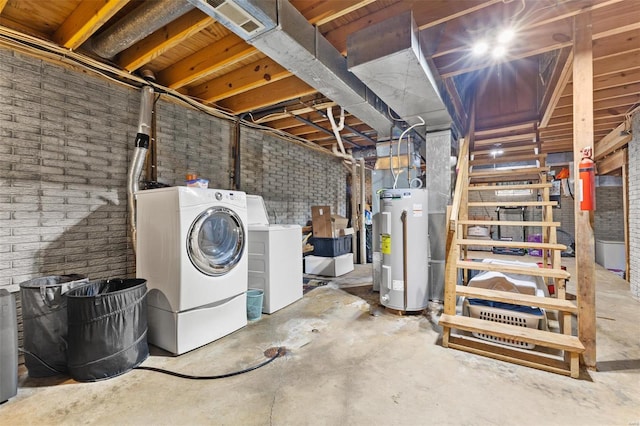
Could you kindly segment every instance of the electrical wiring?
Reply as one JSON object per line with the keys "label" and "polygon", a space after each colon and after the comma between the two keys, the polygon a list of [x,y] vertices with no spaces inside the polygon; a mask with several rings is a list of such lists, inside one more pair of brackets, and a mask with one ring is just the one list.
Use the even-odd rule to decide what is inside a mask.
{"label": "electrical wiring", "polygon": [[249,372],[267,365],[276,359],[285,355],[286,351],[286,347],[278,347],[276,353],[265,361],[259,364],[242,370],[219,375],[201,376],[190,375],[154,367],[143,366],[139,366],[134,369],[139,370],[143,370],[156,372],[173,376],[175,377],[193,380],[213,380],[231,377]]}
{"label": "electrical wiring", "polygon": [[[167,96],[211,116],[229,121],[235,122],[237,117],[230,112],[204,105],[193,98],[145,79],[136,75],[117,68],[115,66],[103,63],[69,49],[63,48],[53,43],[28,35],[0,25],[0,44],[24,52],[64,63],[69,66],[86,70],[95,73],[108,80],[123,86],[138,89],[145,85],[151,85],[156,93]],[[243,126],[263,131],[303,147],[332,156],[330,151],[305,139],[293,136],[283,131],[265,126],[246,120],[240,120]]]}
{"label": "electrical wiring", "polygon": [[[252,371],[267,365],[276,359],[285,355],[286,355],[286,347],[278,347],[274,355],[273,355],[261,363],[251,367],[242,370],[219,375],[201,376],[190,375],[154,367],[144,366],[135,367],[136,370],[143,370],[156,372],[169,375],[176,377],[194,380],[213,380],[231,377]],[[58,370],[33,353],[22,348],[18,348],[19,351],[32,357],[48,369],[57,374],[67,374],[66,372]]]}

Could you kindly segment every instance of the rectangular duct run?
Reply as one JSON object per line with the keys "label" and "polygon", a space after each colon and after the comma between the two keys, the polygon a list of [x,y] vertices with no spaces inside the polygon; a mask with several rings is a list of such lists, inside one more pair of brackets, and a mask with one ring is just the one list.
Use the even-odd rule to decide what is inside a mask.
{"label": "rectangular duct run", "polygon": [[418,115],[427,123],[427,132],[447,129],[452,126],[452,120],[441,93],[447,93],[438,89],[437,70],[431,69],[424,53],[419,31],[411,12],[409,11],[349,35],[347,42],[348,69],[360,79],[409,124],[419,123]]}
{"label": "rectangular duct run", "polygon": [[[380,136],[388,135],[393,122],[388,116],[388,107],[354,75],[348,71],[346,59],[287,0],[223,0],[187,0],[206,13],[215,18],[229,29],[301,79],[315,89],[376,130]],[[231,2],[262,25],[262,29],[247,34],[231,17],[225,15],[222,6]]]}

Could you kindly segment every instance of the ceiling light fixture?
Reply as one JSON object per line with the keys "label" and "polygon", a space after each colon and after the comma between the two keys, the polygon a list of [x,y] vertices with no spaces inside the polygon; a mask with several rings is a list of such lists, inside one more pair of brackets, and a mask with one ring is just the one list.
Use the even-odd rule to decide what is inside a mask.
{"label": "ceiling light fixture", "polygon": [[494,59],[500,59],[506,56],[507,50],[506,46],[501,45],[499,45],[494,47],[491,54]]}
{"label": "ceiling light fixture", "polygon": [[489,51],[489,47],[490,47],[487,41],[485,40],[480,40],[473,45],[472,51],[475,56],[481,56],[485,54]]}
{"label": "ceiling light fixture", "polygon": [[513,27],[508,27],[496,32],[493,32],[486,38],[481,39],[474,44],[471,49],[473,56],[477,57],[481,57],[491,52],[491,57],[495,60],[500,60],[507,56],[509,46],[516,36],[516,33]]}
{"label": "ceiling light fixture", "polygon": [[497,39],[497,43],[505,45],[509,43],[514,39],[515,35],[515,31],[511,28],[505,28],[498,34]]}

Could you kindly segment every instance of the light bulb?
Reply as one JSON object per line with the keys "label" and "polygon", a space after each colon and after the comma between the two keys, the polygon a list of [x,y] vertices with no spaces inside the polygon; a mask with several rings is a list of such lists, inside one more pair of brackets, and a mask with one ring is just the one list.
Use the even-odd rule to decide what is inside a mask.
{"label": "light bulb", "polygon": [[488,52],[489,48],[489,44],[484,40],[480,40],[473,45],[472,51],[475,56],[479,56],[483,55]]}
{"label": "light bulb", "polygon": [[505,28],[507,29],[503,29],[498,35],[497,38],[497,42],[500,44],[507,44],[513,39],[515,35],[515,31],[511,28]]}
{"label": "light bulb", "polygon": [[495,59],[500,59],[504,57],[506,55],[507,51],[506,47],[501,45],[497,45],[492,51],[492,57]]}

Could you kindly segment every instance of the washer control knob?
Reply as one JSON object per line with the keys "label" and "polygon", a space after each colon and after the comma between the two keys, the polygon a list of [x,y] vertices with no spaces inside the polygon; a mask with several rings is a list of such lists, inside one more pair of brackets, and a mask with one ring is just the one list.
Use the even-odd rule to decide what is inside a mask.
{"label": "washer control knob", "polygon": [[218,192],[216,192],[215,195],[216,200],[221,201],[223,197],[222,193]]}

